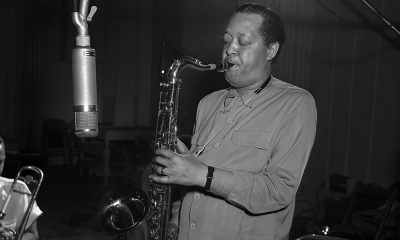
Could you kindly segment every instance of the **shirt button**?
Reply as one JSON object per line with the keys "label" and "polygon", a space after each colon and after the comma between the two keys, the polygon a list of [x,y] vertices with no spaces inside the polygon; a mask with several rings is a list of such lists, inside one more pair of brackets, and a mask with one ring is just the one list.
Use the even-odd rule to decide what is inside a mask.
{"label": "shirt button", "polygon": [[200,194],[198,193],[194,193],[194,197],[196,200],[200,199]]}
{"label": "shirt button", "polygon": [[190,226],[191,229],[195,229],[196,227],[197,226],[193,223],[191,223]]}
{"label": "shirt button", "polygon": [[222,144],[220,143],[215,143],[214,146],[216,148],[217,148]]}

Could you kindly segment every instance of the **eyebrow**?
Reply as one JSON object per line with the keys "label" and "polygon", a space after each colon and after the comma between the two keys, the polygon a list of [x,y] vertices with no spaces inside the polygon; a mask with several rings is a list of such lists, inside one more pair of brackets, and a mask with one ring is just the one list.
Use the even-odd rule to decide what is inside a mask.
{"label": "eyebrow", "polygon": [[[253,35],[251,31],[243,32],[244,31],[240,31],[238,32],[239,36],[251,36]],[[228,34],[232,35],[231,32],[226,29],[224,30],[224,34]]]}

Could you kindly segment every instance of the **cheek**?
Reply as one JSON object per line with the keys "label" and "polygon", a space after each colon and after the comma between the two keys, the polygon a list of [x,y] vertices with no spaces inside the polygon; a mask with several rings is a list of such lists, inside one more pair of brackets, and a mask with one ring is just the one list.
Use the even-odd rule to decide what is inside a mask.
{"label": "cheek", "polygon": [[251,64],[255,61],[255,55],[253,51],[244,51],[246,50],[239,52],[240,56],[240,57],[244,63]]}
{"label": "cheek", "polygon": [[243,64],[242,71],[244,73],[248,73],[252,71],[255,67],[257,60],[254,55],[254,54],[246,52],[240,55],[241,60]]}
{"label": "cheek", "polygon": [[252,69],[261,67],[262,66],[265,64],[267,58],[266,54],[252,52],[248,52],[250,53],[243,54],[242,59],[247,63],[248,69]]}

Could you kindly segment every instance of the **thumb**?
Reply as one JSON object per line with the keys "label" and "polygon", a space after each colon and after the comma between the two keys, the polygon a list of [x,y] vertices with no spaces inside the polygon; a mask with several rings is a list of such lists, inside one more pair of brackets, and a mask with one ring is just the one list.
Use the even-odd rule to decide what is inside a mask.
{"label": "thumb", "polygon": [[178,140],[177,143],[178,149],[181,154],[185,154],[189,153],[189,150],[183,142],[178,138],[176,139]]}

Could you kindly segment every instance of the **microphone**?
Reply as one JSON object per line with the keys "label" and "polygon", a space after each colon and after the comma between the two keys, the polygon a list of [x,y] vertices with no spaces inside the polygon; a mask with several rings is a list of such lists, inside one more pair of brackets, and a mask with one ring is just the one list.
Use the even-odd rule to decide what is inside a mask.
{"label": "microphone", "polygon": [[97,8],[93,6],[88,16],[87,11],[88,13],[89,0],[81,0],[79,12],[76,11],[76,6],[74,6],[74,11],[72,17],[73,24],[77,27],[78,33],[76,37],[76,46],[72,51],[72,67],[73,89],[73,107],[75,127],[75,135],[80,138],[91,137],[96,137],[98,133],[97,89],[96,84],[96,57],[95,49],[90,47],[90,37],[88,33],[88,28],[87,21],[91,21],[91,20]]}

